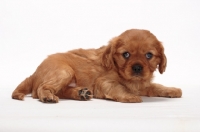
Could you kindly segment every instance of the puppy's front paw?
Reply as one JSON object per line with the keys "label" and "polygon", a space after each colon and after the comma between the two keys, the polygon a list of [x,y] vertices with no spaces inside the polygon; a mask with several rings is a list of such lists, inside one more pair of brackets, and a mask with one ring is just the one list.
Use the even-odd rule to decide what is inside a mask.
{"label": "puppy's front paw", "polygon": [[182,90],[178,88],[172,88],[174,87],[170,88],[167,88],[167,90],[163,92],[164,96],[163,94],[164,97],[175,98],[180,98],[182,95]]}
{"label": "puppy's front paw", "polygon": [[126,97],[117,99],[117,101],[124,103],[141,103],[142,101],[141,97],[139,96],[128,96],[130,97]]}

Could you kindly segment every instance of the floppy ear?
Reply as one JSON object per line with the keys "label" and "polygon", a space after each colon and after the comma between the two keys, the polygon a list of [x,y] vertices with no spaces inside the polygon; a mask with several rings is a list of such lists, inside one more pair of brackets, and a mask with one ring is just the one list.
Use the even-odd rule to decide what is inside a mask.
{"label": "floppy ear", "polygon": [[164,53],[164,48],[162,44],[160,43],[162,42],[159,43],[160,47],[160,58],[161,60],[159,64],[159,68],[158,68],[160,73],[161,73],[162,75],[163,71],[164,73],[167,65],[167,59],[165,54]]}
{"label": "floppy ear", "polygon": [[107,67],[109,69],[113,68],[114,64],[114,61],[113,56],[116,51],[117,40],[118,40],[116,36],[115,39],[114,37],[111,41],[110,39],[108,46],[106,46],[102,54],[101,61],[103,66]]}

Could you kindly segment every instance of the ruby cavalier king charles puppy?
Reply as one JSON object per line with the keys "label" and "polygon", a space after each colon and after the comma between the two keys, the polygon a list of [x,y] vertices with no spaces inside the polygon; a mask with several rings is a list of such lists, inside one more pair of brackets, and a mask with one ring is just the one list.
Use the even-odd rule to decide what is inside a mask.
{"label": "ruby cavalier king charles puppy", "polygon": [[154,83],[152,83],[153,73],[158,69],[161,74],[165,71],[167,62],[163,46],[159,40],[150,32],[146,30],[132,29],[124,32],[120,35],[110,40],[107,46],[103,46],[97,49],[78,49],[69,51],[65,53],[59,53],[51,55],[39,65],[34,73],[19,84],[12,94],[13,99],[23,100],[24,96],[31,93],[32,97],[46,103],[55,103],[59,102],[59,98],[62,99],[85,100],[90,100],[92,97],[102,99],[107,99],[120,102],[129,103],[138,103],[143,101],[140,96],[159,97],[163,97],[178,98],[182,96],[182,92],[180,88],[168,87]]}

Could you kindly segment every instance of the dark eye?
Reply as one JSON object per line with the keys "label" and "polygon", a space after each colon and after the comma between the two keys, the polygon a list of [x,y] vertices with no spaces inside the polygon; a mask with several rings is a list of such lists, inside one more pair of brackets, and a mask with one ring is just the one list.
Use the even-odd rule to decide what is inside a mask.
{"label": "dark eye", "polygon": [[125,59],[126,57],[126,59],[130,57],[130,53],[129,52],[125,52],[122,54]]}
{"label": "dark eye", "polygon": [[152,53],[148,52],[146,55],[147,60],[148,59],[151,59],[153,55]]}

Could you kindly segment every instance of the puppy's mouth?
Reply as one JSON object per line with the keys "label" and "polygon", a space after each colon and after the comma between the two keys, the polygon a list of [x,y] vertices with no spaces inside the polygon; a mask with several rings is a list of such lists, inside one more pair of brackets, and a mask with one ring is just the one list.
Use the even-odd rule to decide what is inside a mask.
{"label": "puppy's mouth", "polygon": [[133,73],[133,76],[136,77],[142,78],[142,74],[139,74]]}
{"label": "puppy's mouth", "polygon": [[138,74],[134,73],[133,74],[134,79],[139,80],[143,79],[143,78],[142,74]]}

